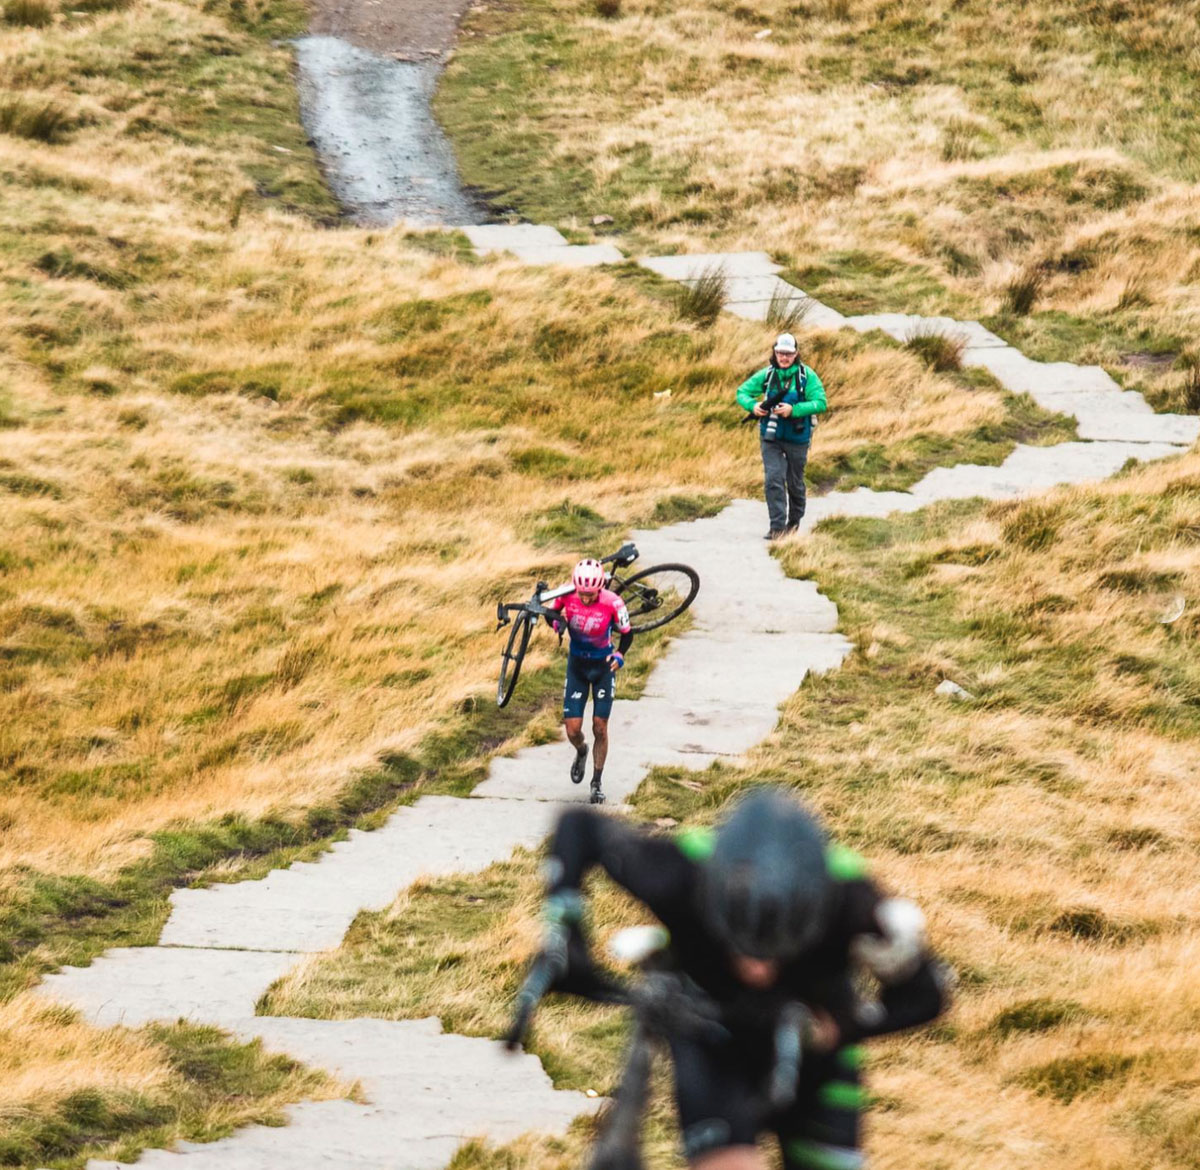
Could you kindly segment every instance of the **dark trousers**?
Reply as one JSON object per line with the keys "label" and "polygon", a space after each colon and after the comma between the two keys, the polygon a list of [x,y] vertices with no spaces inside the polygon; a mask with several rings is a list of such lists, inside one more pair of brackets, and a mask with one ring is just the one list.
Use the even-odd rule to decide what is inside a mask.
{"label": "dark trousers", "polygon": [[770,1050],[739,1050],[737,1043],[712,1045],[700,1041],[669,1037],[674,1066],[676,1102],[686,1158],[690,1161],[732,1146],[753,1145],[760,1134],[775,1133],[781,1146],[784,1170],[861,1170],[864,1160],[859,1148],[862,1089],[860,1083],[861,1050],[851,1046],[830,1054],[806,1053],[794,1102],[780,1113],[769,1113],[763,1093],[771,1059]]}
{"label": "dark trousers", "polygon": [[769,515],[770,532],[780,532],[797,527],[804,515],[806,505],[805,468],[809,451],[809,444],[759,440],[764,468],[765,492]]}

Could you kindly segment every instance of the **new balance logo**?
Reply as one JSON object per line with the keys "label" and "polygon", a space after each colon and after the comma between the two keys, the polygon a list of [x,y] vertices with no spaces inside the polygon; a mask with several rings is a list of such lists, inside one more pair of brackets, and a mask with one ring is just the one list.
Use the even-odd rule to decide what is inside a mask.
{"label": "new balance logo", "polygon": [[572,693],[571,698],[574,699],[579,699],[583,697],[582,693],[581,691],[577,691]]}

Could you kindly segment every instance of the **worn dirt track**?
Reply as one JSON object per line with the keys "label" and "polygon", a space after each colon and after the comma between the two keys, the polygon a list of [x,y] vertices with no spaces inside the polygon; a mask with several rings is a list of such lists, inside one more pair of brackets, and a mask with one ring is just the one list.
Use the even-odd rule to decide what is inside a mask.
{"label": "worn dirt track", "polygon": [[355,0],[311,0],[310,34],[334,36],[363,49],[399,60],[416,61],[443,55],[452,47],[460,20],[470,6],[469,0]]}

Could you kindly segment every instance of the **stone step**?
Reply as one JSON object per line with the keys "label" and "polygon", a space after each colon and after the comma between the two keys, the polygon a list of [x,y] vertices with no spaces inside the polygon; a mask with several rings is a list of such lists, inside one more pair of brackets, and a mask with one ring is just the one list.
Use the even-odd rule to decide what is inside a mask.
{"label": "stone step", "polygon": [[781,271],[781,267],[773,262],[766,252],[739,252],[734,253],[691,254],[640,258],[638,263],[666,278],[682,281],[695,280],[710,272],[720,271],[728,279],[772,276]]}
{"label": "stone step", "polygon": [[519,246],[506,249],[519,261],[531,266],[546,266],[555,265],[577,268],[624,263],[625,256],[615,246],[607,244],[588,245],[542,246]]}
{"label": "stone step", "polygon": [[568,242],[557,229],[547,225],[525,224],[506,225],[492,224],[465,227],[461,229],[479,254],[484,255],[498,251],[508,251],[520,247],[544,247],[567,246]]}
{"label": "stone step", "polygon": [[339,844],[316,865],[274,871],[265,880],[214,886],[204,890],[178,890],[172,894],[172,913],[161,939],[163,946],[216,947],[313,952],[337,946],[359,910],[386,908],[400,891],[422,876],[475,872],[510,854],[518,846],[534,847],[550,829],[550,822],[542,809],[518,810],[508,802],[492,807],[484,800],[465,802],[451,797],[424,796],[411,807],[399,808],[382,828]]}

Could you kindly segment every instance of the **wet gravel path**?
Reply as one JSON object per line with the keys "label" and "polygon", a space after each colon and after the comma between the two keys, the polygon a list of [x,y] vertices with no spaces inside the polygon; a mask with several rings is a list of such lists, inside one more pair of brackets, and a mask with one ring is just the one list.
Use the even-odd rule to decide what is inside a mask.
{"label": "wet gravel path", "polygon": [[384,226],[404,220],[415,224],[456,226],[481,223],[484,212],[460,186],[452,147],[431,113],[430,103],[441,66],[439,61],[399,61],[364,49],[333,36],[309,36],[295,43],[302,119],[320,155],[331,188],[352,219],[362,225]]}

